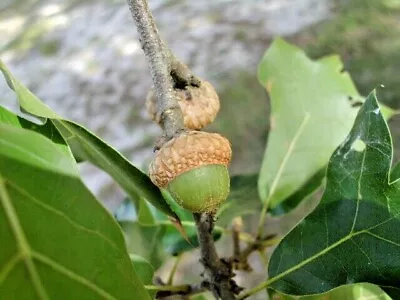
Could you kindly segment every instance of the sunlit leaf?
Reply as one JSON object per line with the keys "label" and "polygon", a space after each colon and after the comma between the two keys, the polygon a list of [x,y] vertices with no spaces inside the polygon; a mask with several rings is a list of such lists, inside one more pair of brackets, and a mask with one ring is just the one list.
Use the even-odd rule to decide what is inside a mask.
{"label": "sunlit leaf", "polygon": [[53,123],[70,147],[73,153],[77,158],[86,160],[90,162],[106,172],[126,191],[131,198],[144,198],[164,213],[176,219],[177,215],[173,212],[162,196],[159,189],[152,183],[148,176],[132,165],[123,155],[89,131],[83,127],[73,122],[64,119],[54,112],[38,98],[34,95],[14,77],[0,60],[0,68],[9,86],[16,94],[20,105],[22,109],[31,114],[44,118],[48,118],[47,122]]}
{"label": "sunlit leaf", "polygon": [[260,196],[263,201],[268,201],[270,207],[273,208],[290,196],[307,182],[313,175],[327,164],[330,156],[339,143],[343,140],[353,124],[358,108],[352,106],[363,100],[359,95],[348,73],[342,71],[343,65],[338,56],[329,56],[316,61],[311,60],[299,49],[280,39],[276,39],[265,54],[258,68],[258,78],[269,94],[271,99],[271,128],[258,183]]}
{"label": "sunlit leaf", "polygon": [[296,226],[282,241],[273,253],[269,265],[269,282],[274,289],[288,294],[301,295],[322,293],[341,285],[360,282],[367,282],[378,285],[390,295],[399,295],[400,287],[400,218],[400,180],[389,181],[390,168],[392,157],[392,141],[387,125],[380,111],[374,91],[362,107],[350,133],[341,145],[335,150],[329,162],[327,173],[327,184],[324,195],[316,209]]}
{"label": "sunlit leaf", "polygon": [[392,298],[387,295],[382,289],[375,285],[367,283],[360,283],[358,284],[353,284],[349,285],[341,286],[323,294],[307,296],[292,296],[280,294],[278,293],[274,294],[274,300],[391,300]]}
{"label": "sunlit leaf", "polygon": [[93,196],[80,180],[76,164],[70,152],[61,150],[59,146],[40,134],[8,124],[0,124],[0,299],[107,299],[112,300],[131,299],[134,294],[136,299],[150,300],[149,295],[132,267],[120,229],[112,217]]}

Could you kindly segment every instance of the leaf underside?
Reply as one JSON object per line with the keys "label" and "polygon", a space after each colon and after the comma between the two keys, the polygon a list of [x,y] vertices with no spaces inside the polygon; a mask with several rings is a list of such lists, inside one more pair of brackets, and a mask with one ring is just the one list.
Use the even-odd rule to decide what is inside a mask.
{"label": "leaf underside", "polygon": [[378,105],[375,90],[369,96],[361,108],[350,133],[345,140],[335,151],[331,157],[327,171],[327,184],[325,192],[317,208],[294,228],[282,241],[272,255],[269,266],[269,275],[272,288],[287,294],[302,295],[321,293],[342,285],[360,282],[367,282],[381,286],[390,295],[398,295],[400,288],[400,210],[400,180],[389,182],[389,175],[392,158],[392,142],[388,127]]}
{"label": "leaf underside", "polygon": [[266,150],[260,172],[258,183],[259,192],[261,200],[268,202],[270,208],[274,208],[308,182],[317,172],[325,167],[332,153],[336,147],[345,137],[351,128],[359,108],[352,105],[361,98],[347,72],[342,72],[343,65],[338,56],[329,56],[316,61],[310,60],[301,49],[291,45],[280,39],[276,39],[265,54],[258,68],[258,78],[269,94],[271,99],[271,126]]}

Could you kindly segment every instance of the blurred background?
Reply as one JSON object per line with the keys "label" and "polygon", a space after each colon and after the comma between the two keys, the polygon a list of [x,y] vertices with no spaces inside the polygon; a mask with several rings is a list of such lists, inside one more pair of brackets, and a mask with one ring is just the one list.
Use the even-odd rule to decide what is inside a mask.
{"label": "blurred background", "polygon": [[[216,123],[207,129],[221,132],[231,139],[235,156],[231,168],[232,174],[256,173],[260,165],[267,137],[268,119],[268,101],[266,93],[256,79],[256,66],[273,37],[282,36],[301,47],[314,59],[330,53],[339,53],[360,91],[364,95],[381,83],[387,87],[380,92],[380,100],[395,108],[399,107],[400,86],[398,76],[400,65],[400,0],[221,0],[217,1],[149,0],[162,36],[181,60],[189,65],[196,74],[212,82],[218,90],[222,104]],[[0,4],[0,56],[15,75],[37,95],[61,115],[83,124],[114,146],[145,171],[152,156],[152,145],[161,131],[156,124],[152,124],[144,108],[145,97],[151,85],[148,67],[137,39],[136,29],[124,0],[2,0]],[[123,198],[123,194],[108,176],[88,165],[82,164],[82,173],[89,188],[113,210]],[[15,105],[14,96],[0,79],[0,94],[8,106]],[[391,124],[395,137],[400,136],[400,129],[392,119]]]}

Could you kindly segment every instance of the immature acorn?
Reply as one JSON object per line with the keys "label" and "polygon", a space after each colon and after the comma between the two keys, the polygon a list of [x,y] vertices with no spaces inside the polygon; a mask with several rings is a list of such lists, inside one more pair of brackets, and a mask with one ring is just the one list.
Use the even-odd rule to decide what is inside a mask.
{"label": "immature acorn", "polygon": [[[220,108],[220,104],[218,96],[212,85],[206,81],[201,81],[200,87],[191,86],[187,86],[183,89],[175,88],[174,90],[178,98],[178,102],[181,108],[184,118],[184,124],[186,128],[198,130],[213,122]],[[153,90],[150,90],[147,97],[146,102],[147,110],[153,120],[159,123],[161,122],[157,118],[155,102],[156,98]]]}
{"label": "immature acorn", "polygon": [[221,204],[227,197],[229,193],[230,181],[229,175],[227,167],[231,159],[231,149],[229,141],[225,138],[218,134],[196,131],[182,133],[182,134],[163,145],[156,155],[150,166],[150,177],[153,183],[161,188],[167,188],[179,205],[193,212],[202,212],[215,213]]}

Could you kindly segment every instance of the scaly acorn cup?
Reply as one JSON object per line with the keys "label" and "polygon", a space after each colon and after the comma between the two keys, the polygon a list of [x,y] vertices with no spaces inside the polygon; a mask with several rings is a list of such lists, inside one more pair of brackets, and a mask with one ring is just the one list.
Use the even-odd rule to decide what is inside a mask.
{"label": "scaly acorn cup", "polygon": [[150,177],[153,183],[161,188],[168,189],[178,204],[189,211],[198,213],[205,212],[215,214],[220,205],[227,197],[229,193],[230,181],[229,175],[227,167],[231,159],[231,149],[229,141],[225,138],[218,134],[196,131],[192,131],[183,133],[163,145],[156,155],[150,166]]}
{"label": "scaly acorn cup", "polygon": [[[189,129],[198,130],[212,123],[216,116],[220,108],[219,98],[213,86],[208,81],[201,81],[200,87],[191,86],[187,86],[183,89],[175,88],[174,90],[177,96],[180,107],[184,117],[184,126]],[[160,124],[160,120],[157,119],[156,98],[153,90],[150,90],[147,96],[146,103],[146,107],[149,114],[153,120]]]}

